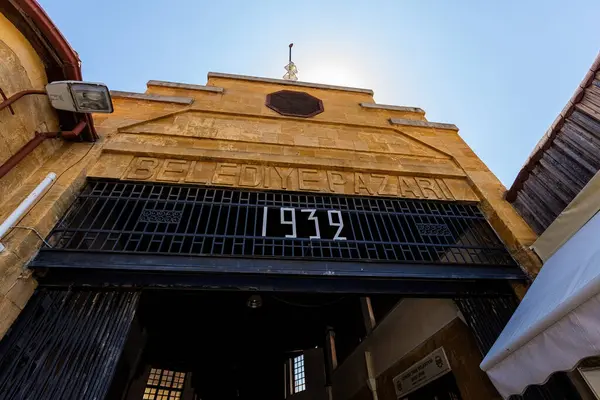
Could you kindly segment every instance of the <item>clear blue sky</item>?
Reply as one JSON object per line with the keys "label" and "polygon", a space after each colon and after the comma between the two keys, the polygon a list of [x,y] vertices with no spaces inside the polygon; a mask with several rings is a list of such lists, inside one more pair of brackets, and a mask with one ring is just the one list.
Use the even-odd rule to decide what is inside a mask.
{"label": "clear blue sky", "polygon": [[294,42],[294,60],[298,67],[300,80],[370,88],[374,90],[376,101],[380,103],[422,107],[430,121],[455,123],[461,130],[461,135],[505,185],[509,186],[532,149],[569,99],[600,49],[600,0],[468,1],[455,0],[331,1],[216,0],[211,2],[198,0],[40,0],[41,4],[79,54],[83,64],[84,80],[105,82],[111,89],[144,92],[146,81],[153,79],[205,84],[208,71],[281,78],[287,61],[287,44]]}

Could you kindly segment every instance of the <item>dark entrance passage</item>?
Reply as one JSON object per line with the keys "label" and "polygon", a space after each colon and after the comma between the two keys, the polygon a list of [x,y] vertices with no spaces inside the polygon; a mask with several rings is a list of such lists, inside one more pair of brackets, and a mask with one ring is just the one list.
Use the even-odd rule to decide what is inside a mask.
{"label": "dark entrance passage", "polygon": [[[367,335],[360,294],[346,292],[325,294],[301,292],[146,289],[139,291],[88,289],[51,289],[43,287],[36,292],[19,318],[0,344],[0,399],[150,399],[169,400],[283,398],[290,400],[325,399],[333,365],[343,363]],[[455,299],[483,352],[493,333],[509,315],[509,302],[500,296]],[[565,378],[556,377],[543,386],[527,392],[524,399],[578,398]],[[402,295],[370,293],[372,313],[377,321],[382,320],[400,299]],[[426,390],[425,396],[441,399],[452,394],[454,389],[441,381]],[[491,308],[498,321],[482,310]]]}
{"label": "dark entrance passage", "polygon": [[[127,399],[158,398],[151,389],[167,390],[159,384],[171,382],[165,370],[186,378],[180,387],[171,388],[167,399],[176,398],[212,400],[221,399],[269,399],[298,398],[325,399],[331,355],[328,339],[333,333],[335,340],[335,358],[340,364],[357,347],[367,334],[361,312],[360,295],[200,291],[180,291],[150,290],[142,294],[137,315],[139,326],[135,326],[131,333],[137,340],[129,340],[125,350],[126,354],[135,354],[141,346],[143,353],[134,367],[129,360],[126,365],[134,370],[121,369],[115,381],[114,397],[120,389]],[[400,298],[394,295],[374,296],[373,305],[379,315],[384,315]],[[131,380],[123,387],[125,376],[132,376]],[[157,383],[153,382],[157,373],[162,374]]]}

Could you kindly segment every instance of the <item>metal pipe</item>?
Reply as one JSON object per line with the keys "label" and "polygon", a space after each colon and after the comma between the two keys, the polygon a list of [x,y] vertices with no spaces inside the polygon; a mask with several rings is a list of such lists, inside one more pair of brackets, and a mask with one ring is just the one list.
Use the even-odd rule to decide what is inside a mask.
{"label": "metal pipe", "polygon": [[[20,204],[7,218],[0,226],[0,239],[4,236],[32,205],[43,192],[56,180],[57,176],[55,173],[51,172],[46,177]],[[5,246],[0,243],[0,252],[4,252]]]}
{"label": "metal pipe", "polygon": [[45,90],[36,90],[30,89],[32,90],[26,90],[19,92],[18,92],[10,97],[6,100],[1,103],[0,104],[0,110],[1,110],[9,106],[21,98],[25,96],[34,94],[45,95],[47,94]]}
{"label": "metal pipe", "polygon": [[23,159],[34,150],[47,138],[54,138],[58,136],[69,139],[77,138],[85,127],[87,122],[80,121],[72,131],[56,132],[50,132],[42,133],[36,132],[35,136],[4,163],[0,167],[0,179],[9,172]]}
{"label": "metal pipe", "polygon": [[78,138],[81,133],[86,126],[86,122],[82,120],[70,131],[64,131],[59,135],[63,138],[70,139]]}
{"label": "metal pipe", "polygon": [[0,179],[4,176],[9,172],[24,158],[42,143],[46,138],[45,134],[41,133],[36,133],[36,135],[5,162],[0,166]]}
{"label": "metal pipe", "polygon": [[71,47],[68,42],[61,33],[36,0],[16,0],[14,1],[26,16],[32,20],[36,35],[45,43],[48,42],[52,49],[57,55],[60,61],[57,65],[62,66],[62,68],[64,79],[82,81],[82,75],[80,66],[81,62],[77,54]]}

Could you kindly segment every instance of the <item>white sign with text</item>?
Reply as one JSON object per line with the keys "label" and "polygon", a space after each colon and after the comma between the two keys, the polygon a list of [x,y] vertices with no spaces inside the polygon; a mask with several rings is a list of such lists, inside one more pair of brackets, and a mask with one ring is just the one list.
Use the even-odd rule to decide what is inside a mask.
{"label": "white sign with text", "polygon": [[445,353],[443,347],[440,347],[418,362],[416,363],[393,379],[397,397],[404,396],[424,386],[428,383],[451,371],[451,368]]}

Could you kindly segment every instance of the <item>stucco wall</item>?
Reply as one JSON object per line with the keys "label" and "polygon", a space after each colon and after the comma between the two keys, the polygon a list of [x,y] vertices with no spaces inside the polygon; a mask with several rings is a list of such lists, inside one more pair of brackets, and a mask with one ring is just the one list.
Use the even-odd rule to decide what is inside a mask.
{"label": "stucco wall", "polygon": [[372,372],[377,382],[377,392],[380,400],[396,400],[396,396],[393,381],[395,377],[438,348],[443,347],[460,390],[463,400],[501,399],[487,376],[479,367],[482,358],[472,334],[469,329],[459,317],[459,312],[453,301],[448,299],[426,299],[408,298],[402,300],[385,318],[376,328],[338,368],[333,375],[334,398],[341,400],[372,400],[372,394],[367,385],[368,377],[364,353],[371,352]]}
{"label": "stucco wall", "polygon": [[[461,319],[456,318],[442,328],[399,360],[384,372],[377,377],[377,392],[380,400],[396,400],[395,390],[393,380],[398,375],[435,350],[440,347],[444,347],[448,360],[461,394],[462,400],[502,400],[486,374],[478,368],[482,358],[471,332]],[[372,400],[372,395],[368,388],[364,385],[352,398],[352,400]]]}
{"label": "stucco wall", "polygon": [[[380,323],[376,328],[338,368],[333,374],[333,382],[334,398],[341,400],[353,399],[366,385],[368,377],[364,352],[371,352],[372,372],[375,377],[379,377],[437,332],[458,317],[458,310],[452,300],[444,299],[414,299],[408,298],[402,300]],[[372,395],[367,391],[370,398]]]}

